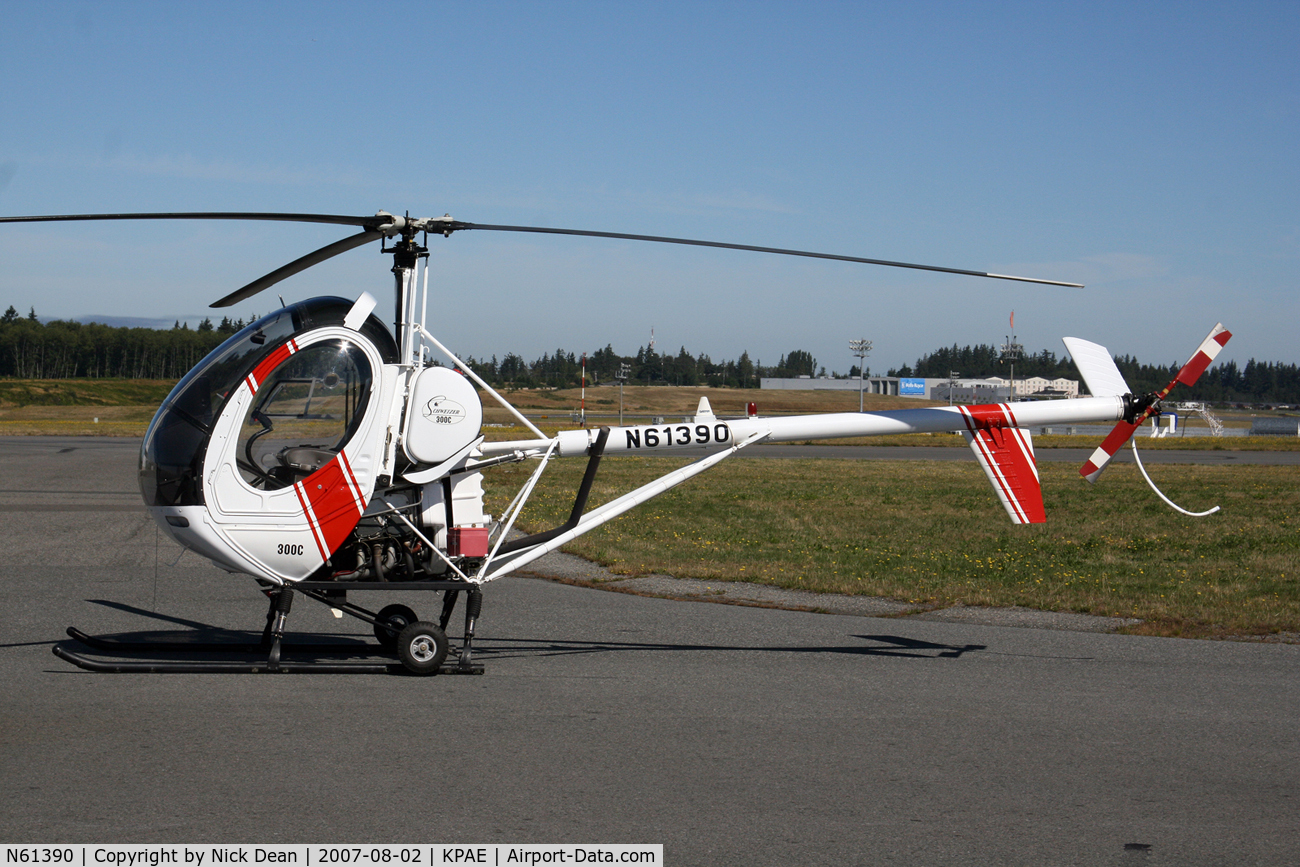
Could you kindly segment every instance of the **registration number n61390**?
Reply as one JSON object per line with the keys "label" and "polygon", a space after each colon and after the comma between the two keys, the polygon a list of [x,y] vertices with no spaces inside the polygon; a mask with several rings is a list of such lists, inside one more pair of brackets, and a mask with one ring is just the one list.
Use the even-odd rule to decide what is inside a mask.
{"label": "registration number n61390", "polygon": [[677,446],[699,446],[724,443],[730,441],[730,428],[724,423],[710,424],[687,424],[625,429],[626,441],[625,448],[630,449],[653,448]]}

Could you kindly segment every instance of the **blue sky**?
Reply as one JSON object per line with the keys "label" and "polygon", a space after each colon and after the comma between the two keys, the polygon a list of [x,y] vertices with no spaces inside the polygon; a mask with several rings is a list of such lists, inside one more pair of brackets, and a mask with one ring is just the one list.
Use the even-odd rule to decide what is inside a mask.
{"label": "blue sky", "polygon": [[[461,220],[667,235],[830,252],[1087,283],[1079,291],[850,264],[616,241],[469,233],[431,240],[438,308],[431,329],[458,352],[477,356],[613,349],[631,355],[655,331],[658,347],[734,359],[744,350],[768,364],[795,348],[810,350],[828,370],[848,370],[850,338],[873,339],[872,370],[901,365],[940,345],[1002,342],[1013,309],[1021,343],[1062,353],[1060,336],[1082,336],[1150,362],[1182,363],[1217,320],[1236,334],[1224,357],[1295,362],[1300,291],[1300,3],[1275,3],[326,3],[6,3],[0,54],[0,215],[195,210],[449,213]],[[213,299],[351,230],[278,224],[118,223],[0,227],[0,303],[54,318],[106,314],[198,320]],[[390,296],[388,262],[366,246],[279,285],[285,300],[325,294]],[[279,302],[259,296],[234,313],[266,312]]]}

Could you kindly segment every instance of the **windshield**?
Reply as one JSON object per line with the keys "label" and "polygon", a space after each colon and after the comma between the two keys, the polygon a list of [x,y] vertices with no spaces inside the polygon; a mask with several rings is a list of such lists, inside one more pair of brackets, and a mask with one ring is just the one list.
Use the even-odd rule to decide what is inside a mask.
{"label": "windshield", "polygon": [[[146,505],[202,505],[202,461],[212,427],[230,396],[259,361],[294,334],[317,327],[342,323],[353,303],[340,297],[323,297],[297,303],[262,317],[226,340],[181,379],[161,405],[145,435],[141,453],[140,482]],[[386,363],[396,362],[398,351],[389,331],[372,314],[360,331],[374,343]]]}

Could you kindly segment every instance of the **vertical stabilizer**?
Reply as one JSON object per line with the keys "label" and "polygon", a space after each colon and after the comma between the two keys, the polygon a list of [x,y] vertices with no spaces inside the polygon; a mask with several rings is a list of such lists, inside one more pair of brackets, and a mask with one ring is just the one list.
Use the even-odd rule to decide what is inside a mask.
{"label": "vertical stabilizer", "polygon": [[1105,347],[1079,338],[1065,337],[1063,341],[1071,357],[1074,361],[1091,394],[1098,397],[1107,396],[1121,396],[1132,392],[1115,364],[1111,355]]}

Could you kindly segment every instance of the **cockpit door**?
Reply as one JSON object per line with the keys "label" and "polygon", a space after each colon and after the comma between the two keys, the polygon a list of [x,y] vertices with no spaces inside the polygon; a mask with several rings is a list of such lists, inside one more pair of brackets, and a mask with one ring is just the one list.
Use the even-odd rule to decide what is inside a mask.
{"label": "cockpit door", "polygon": [[214,425],[205,460],[204,492],[208,515],[221,536],[254,567],[248,570],[272,580],[299,580],[313,573],[334,553],[356,525],[374,489],[385,421],[381,354],[366,337],[345,327],[330,326],[295,335],[270,351],[240,383]]}

